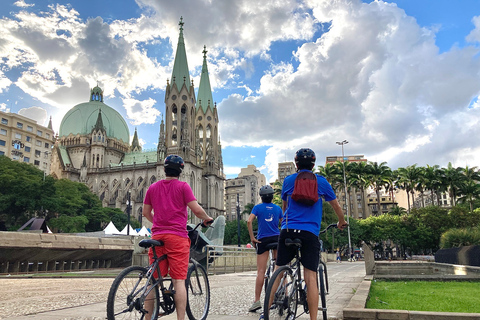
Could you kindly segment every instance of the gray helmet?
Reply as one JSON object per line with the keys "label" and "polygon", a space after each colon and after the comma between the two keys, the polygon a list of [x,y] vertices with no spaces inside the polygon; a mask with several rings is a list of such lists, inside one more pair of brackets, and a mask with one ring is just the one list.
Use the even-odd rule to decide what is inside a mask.
{"label": "gray helmet", "polygon": [[261,197],[272,195],[274,194],[274,192],[273,188],[269,185],[266,185],[261,187],[259,193]]}

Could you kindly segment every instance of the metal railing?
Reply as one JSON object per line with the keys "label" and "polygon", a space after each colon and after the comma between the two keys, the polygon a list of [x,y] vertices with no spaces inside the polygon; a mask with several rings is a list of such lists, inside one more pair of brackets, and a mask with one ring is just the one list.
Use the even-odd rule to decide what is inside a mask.
{"label": "metal railing", "polygon": [[210,274],[220,274],[240,272],[256,270],[257,269],[256,262],[256,254],[255,249],[251,248],[238,247],[234,246],[215,246],[211,245],[207,247],[207,269]]}

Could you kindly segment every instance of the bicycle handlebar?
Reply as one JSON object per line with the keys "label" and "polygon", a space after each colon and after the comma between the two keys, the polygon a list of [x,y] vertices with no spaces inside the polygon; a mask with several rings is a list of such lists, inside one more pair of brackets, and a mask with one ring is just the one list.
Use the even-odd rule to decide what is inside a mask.
{"label": "bicycle handlebar", "polygon": [[325,229],[320,231],[320,234],[326,233],[329,229],[334,228],[338,228],[337,224],[335,223],[328,225]]}

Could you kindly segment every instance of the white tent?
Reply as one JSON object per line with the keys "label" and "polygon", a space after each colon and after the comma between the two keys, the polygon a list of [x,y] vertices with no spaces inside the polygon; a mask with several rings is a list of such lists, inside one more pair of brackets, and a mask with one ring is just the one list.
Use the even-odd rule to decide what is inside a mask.
{"label": "white tent", "polygon": [[106,233],[104,234],[120,234],[120,233],[111,220],[108,225],[107,225],[103,231]]}
{"label": "white tent", "polygon": [[125,235],[127,235],[127,227],[130,229],[128,229],[129,231],[129,235],[136,236],[137,234],[137,232],[130,226],[132,225],[127,225],[120,233],[120,234]]}
{"label": "white tent", "polygon": [[139,232],[138,230],[138,235],[141,236],[150,236],[151,234],[145,226],[143,226]]}

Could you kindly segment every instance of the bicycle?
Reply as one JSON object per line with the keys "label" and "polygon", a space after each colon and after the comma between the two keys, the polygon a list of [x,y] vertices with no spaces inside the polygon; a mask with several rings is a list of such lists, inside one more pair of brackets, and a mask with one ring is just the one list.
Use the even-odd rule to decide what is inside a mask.
{"label": "bicycle", "polygon": [[[323,320],[327,320],[327,315],[326,296],[329,290],[328,280],[327,269],[326,263],[320,258],[317,272],[318,276],[319,294],[321,302],[321,307],[318,308],[322,312]],[[323,230],[319,234],[326,233],[329,229],[338,227],[337,224],[330,224]]]}
{"label": "bicycle", "polygon": [[[302,278],[300,265],[301,261],[301,257],[300,250],[303,242],[299,239],[286,238],[284,244],[288,247],[296,247],[296,253],[291,265],[281,266],[273,274],[265,294],[264,309],[264,320],[278,320],[282,319],[291,320],[295,319],[305,313],[308,314],[309,312],[307,300],[307,288],[305,282]],[[321,275],[317,279],[317,286],[319,286],[319,295],[321,295],[322,305],[322,309],[323,318],[326,320],[326,310],[325,285],[323,277],[324,272],[323,268],[325,264],[323,262],[319,264],[319,270]],[[303,312],[297,316],[298,306],[303,306]],[[321,233],[334,226],[331,225]]]}
{"label": "bicycle", "polygon": [[[173,313],[175,309],[173,283],[171,278],[161,276],[159,263],[167,258],[166,254],[158,257],[153,249],[154,260],[148,268],[137,266],[126,267],[115,279],[110,289],[107,302],[107,320],[130,319],[153,319]],[[189,320],[206,320],[209,311],[210,301],[210,290],[207,272],[204,267],[191,257],[185,283],[187,291],[187,303],[186,312]],[[147,249],[156,246],[162,246],[164,242],[151,239],[146,239],[139,242],[139,246]],[[206,227],[201,221],[193,229],[188,230],[190,239],[194,238],[198,239],[199,233],[195,231],[199,226]],[[195,247],[197,241],[192,242],[191,248]],[[157,280],[153,277],[156,270],[158,276]],[[150,316],[146,308],[153,310]]]}
{"label": "bicycle", "polygon": [[266,249],[269,250],[269,264],[267,267],[265,274],[265,282],[264,287],[266,292],[270,278],[274,272],[275,266],[275,260],[276,260],[273,254],[273,250],[277,249],[278,244],[276,241],[275,243],[271,243],[266,246]]}

